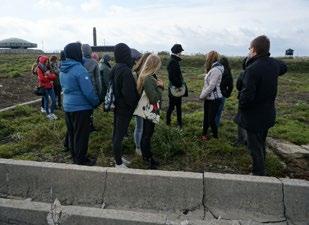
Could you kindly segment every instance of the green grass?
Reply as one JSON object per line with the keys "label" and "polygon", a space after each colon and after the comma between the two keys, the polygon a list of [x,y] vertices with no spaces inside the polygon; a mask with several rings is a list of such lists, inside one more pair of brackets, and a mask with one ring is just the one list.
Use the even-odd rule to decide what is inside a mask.
{"label": "green grass", "polygon": [[[245,147],[237,147],[233,145],[237,134],[237,127],[233,121],[237,111],[237,93],[235,89],[231,97],[227,99],[222,119],[222,124],[219,129],[219,140],[212,139],[206,143],[200,140],[202,131],[203,111],[203,103],[197,99],[203,85],[203,72],[204,56],[186,56],[181,63],[184,76],[190,90],[188,98],[184,98],[183,109],[184,131],[176,129],[175,114],[172,121],[172,129],[164,124],[165,112],[167,105],[167,91],[165,90],[163,100],[162,121],[156,127],[152,142],[153,152],[161,163],[160,169],[167,170],[205,171],[235,173],[246,174],[250,172],[251,159]],[[62,111],[55,112],[61,118],[56,121],[49,121],[39,112],[38,107],[23,106],[0,114],[0,157],[8,158],[60,162],[71,162],[69,153],[64,151],[63,144],[66,129]],[[289,66],[289,72],[279,79],[279,86],[277,104],[277,123],[270,131],[269,136],[290,141],[297,144],[308,144],[309,138],[308,124],[309,116],[308,92],[309,82],[308,71],[309,60],[299,59],[285,59]],[[113,159],[111,138],[112,134],[112,114],[103,112],[98,108],[94,113],[95,125],[98,131],[91,134],[89,145],[89,154],[97,159],[97,166],[113,166]],[[133,161],[131,168],[147,168],[140,158],[134,154],[135,147],[133,141],[134,120],[129,126],[129,137],[124,142],[124,153]],[[286,172],[279,158],[272,153],[268,153],[266,164],[268,175],[279,177],[285,176]],[[234,80],[241,70],[241,58],[231,58]],[[163,65],[159,75],[164,80],[167,87],[167,79],[166,64],[169,56],[163,56]]]}

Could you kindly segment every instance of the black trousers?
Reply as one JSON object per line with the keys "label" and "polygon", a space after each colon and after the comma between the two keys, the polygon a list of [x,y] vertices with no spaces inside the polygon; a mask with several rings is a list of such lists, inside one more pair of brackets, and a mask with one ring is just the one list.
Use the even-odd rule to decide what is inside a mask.
{"label": "black trousers", "polygon": [[113,138],[113,146],[114,158],[115,160],[117,165],[121,165],[122,163],[122,144],[123,140],[127,133],[130,121],[132,117],[132,115],[128,115],[120,114],[116,112],[114,112],[114,119]]}
{"label": "black trousers", "polygon": [[253,163],[252,167],[252,171],[253,175],[265,176],[265,166],[266,152],[266,148],[265,144],[268,131],[268,129],[263,131],[257,132],[251,132],[247,130],[246,129],[247,137],[247,146],[252,158],[252,163]]}
{"label": "black trousers", "polygon": [[171,121],[171,115],[176,105],[177,119],[177,125],[181,127],[182,127],[182,111],[181,107],[182,103],[182,97],[175,97],[170,94],[169,97],[169,104],[166,116],[166,124],[169,125],[170,125]]}
{"label": "black trousers", "polygon": [[216,124],[216,120],[215,120],[219,107],[220,102],[217,100],[205,100],[204,103],[204,112],[203,131],[203,135],[207,135],[208,130],[209,126],[211,127],[213,135],[216,138],[218,138],[218,128]]}
{"label": "black trousers", "polygon": [[141,142],[141,149],[143,157],[143,158],[147,160],[151,158],[152,157],[151,144],[151,139],[153,135],[155,126],[155,124],[149,120],[145,119],[143,121],[143,130]]}
{"label": "black trousers", "polygon": [[67,128],[66,140],[64,145],[70,150],[73,160],[74,163],[83,165],[87,160],[87,154],[89,137],[90,129],[90,117],[92,110],[83,110],[85,111],[69,112],[65,112],[65,120]]}
{"label": "black trousers", "polygon": [[54,85],[54,91],[57,99],[58,107],[61,107],[62,105],[61,93],[62,89],[60,85],[60,84],[58,85]]}

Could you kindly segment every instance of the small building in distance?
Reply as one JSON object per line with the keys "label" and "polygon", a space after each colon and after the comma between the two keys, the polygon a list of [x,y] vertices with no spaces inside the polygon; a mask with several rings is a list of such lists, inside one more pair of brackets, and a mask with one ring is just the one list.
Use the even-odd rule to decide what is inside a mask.
{"label": "small building in distance", "polygon": [[15,54],[40,54],[44,52],[41,50],[33,49],[29,49],[32,48],[37,48],[37,44],[36,43],[32,43],[28,41],[18,38],[9,38],[0,41],[0,53]]}
{"label": "small building in distance", "polygon": [[286,56],[293,57],[294,53],[294,50],[290,48],[286,50],[285,53]]}

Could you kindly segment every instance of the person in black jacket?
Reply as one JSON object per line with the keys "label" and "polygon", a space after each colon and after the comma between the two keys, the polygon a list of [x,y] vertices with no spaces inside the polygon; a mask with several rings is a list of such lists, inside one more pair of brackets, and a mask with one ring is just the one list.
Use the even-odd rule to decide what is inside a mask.
{"label": "person in black jacket", "polygon": [[[168,75],[169,81],[169,87],[174,86],[177,88],[183,87],[182,86],[184,82],[179,63],[182,60],[180,56],[181,56],[181,52],[184,51],[181,45],[179,44],[175,44],[171,49],[172,53],[171,58],[167,66]],[[169,104],[166,116],[166,124],[170,126],[171,120],[171,115],[176,105],[177,117],[177,124],[179,128],[182,128],[182,111],[181,107],[182,101],[182,97],[176,97],[171,94],[170,87],[169,90]]]}
{"label": "person in black jacket", "polygon": [[251,155],[253,163],[252,170],[253,175],[265,176],[265,160],[266,154],[265,147],[265,143],[269,127],[274,126],[276,114],[275,105],[275,101],[277,93],[278,76],[282,75],[287,72],[287,66],[282,62],[270,57],[269,51],[270,47],[270,40],[264,35],[256,38],[251,42],[249,50],[250,50],[243,77],[241,84],[241,89],[239,97],[239,111],[236,120],[240,127],[245,128],[247,135],[247,145]]}
{"label": "person in black jacket", "polygon": [[132,73],[133,60],[131,56],[131,50],[125,43],[120,43],[115,46],[114,54],[116,65],[112,68],[110,76],[113,83],[113,90],[115,97],[114,123],[113,138],[113,147],[114,155],[116,163],[116,167],[122,168],[126,168],[126,165],[124,165],[122,155],[122,143],[123,139],[127,133],[129,123],[133,115],[135,109],[137,105],[139,98],[136,87],[136,83]]}

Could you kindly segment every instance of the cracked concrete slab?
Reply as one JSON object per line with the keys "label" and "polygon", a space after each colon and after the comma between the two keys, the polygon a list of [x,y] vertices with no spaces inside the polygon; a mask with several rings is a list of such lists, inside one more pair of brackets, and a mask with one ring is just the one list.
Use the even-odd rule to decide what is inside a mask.
{"label": "cracked concrete slab", "polygon": [[154,171],[138,170],[117,170],[110,167],[107,171],[107,186],[105,198],[105,201],[107,208],[135,208],[150,209],[170,211],[182,211],[189,210],[198,211],[198,217],[202,219],[203,215],[202,201],[203,193],[203,183],[202,174],[195,173],[181,172]]}
{"label": "cracked concrete slab", "polygon": [[36,201],[48,202],[52,202],[57,198],[63,205],[88,205],[100,207],[103,202],[103,195],[105,183],[106,169],[97,167],[83,167],[67,164],[49,163],[45,163],[25,161],[20,161],[17,163],[11,162],[6,165],[2,163],[0,158],[0,170],[2,170],[4,165],[8,175],[5,182],[7,186],[6,194],[8,195],[26,198],[31,198]]}
{"label": "cracked concrete slab", "polygon": [[309,182],[304,180],[288,179],[279,179],[281,180],[283,184],[284,196],[284,202],[285,206],[286,216],[288,219],[292,224],[307,225],[309,224]]}
{"label": "cracked concrete slab", "polygon": [[217,218],[237,220],[242,219],[252,220],[260,222],[273,221],[281,221],[285,220],[284,214],[282,186],[280,181],[278,179],[269,177],[262,177],[239,175],[207,173],[204,173],[205,185],[205,196],[204,201],[205,205],[212,213]]}

